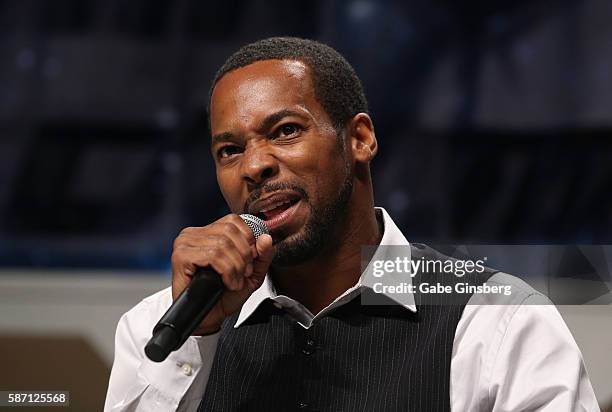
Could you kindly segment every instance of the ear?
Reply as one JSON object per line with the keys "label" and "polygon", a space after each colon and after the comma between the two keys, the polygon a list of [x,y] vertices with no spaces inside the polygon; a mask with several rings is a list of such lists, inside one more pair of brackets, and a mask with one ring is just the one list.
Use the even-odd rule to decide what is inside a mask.
{"label": "ear", "polygon": [[353,157],[357,162],[364,163],[369,163],[375,156],[378,149],[377,142],[372,121],[368,114],[364,113],[359,113],[353,117],[348,128],[350,146]]}

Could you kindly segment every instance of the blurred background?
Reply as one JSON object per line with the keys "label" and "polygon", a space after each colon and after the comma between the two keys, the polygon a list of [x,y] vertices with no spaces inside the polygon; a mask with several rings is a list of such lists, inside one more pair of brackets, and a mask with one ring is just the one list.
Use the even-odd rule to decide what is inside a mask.
{"label": "blurred background", "polygon": [[[101,410],[113,353],[113,332],[120,315],[145,296],[168,285],[171,243],[182,227],[206,224],[228,212],[218,189],[210,154],[205,105],[212,76],[225,59],[243,44],[276,34],[318,39],[336,48],[352,63],[364,84],[381,149],[373,167],[377,205],[386,207],[410,241],[515,244],[612,244],[612,3],[607,0],[506,1],[474,2],[463,0],[339,0],[295,1],[231,0],[208,2],[193,0],[0,0],[0,362],[0,389],[71,389],[73,410]],[[612,401],[612,305],[559,307],[582,350],[602,409]]]}

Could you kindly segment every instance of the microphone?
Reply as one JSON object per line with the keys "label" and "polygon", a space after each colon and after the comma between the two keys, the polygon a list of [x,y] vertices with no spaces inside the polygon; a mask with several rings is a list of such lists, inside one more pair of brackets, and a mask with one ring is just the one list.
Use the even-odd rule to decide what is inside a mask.
{"label": "microphone", "polygon": [[[163,362],[171,352],[180,348],[218,301],[226,289],[219,274],[210,267],[197,268],[189,285],[177,298],[171,306],[161,318],[153,329],[153,335],[146,345],[144,350],[147,357],[152,361]],[[252,231],[255,239],[264,234],[268,234],[268,230],[264,222],[258,217],[248,214],[239,215]]]}

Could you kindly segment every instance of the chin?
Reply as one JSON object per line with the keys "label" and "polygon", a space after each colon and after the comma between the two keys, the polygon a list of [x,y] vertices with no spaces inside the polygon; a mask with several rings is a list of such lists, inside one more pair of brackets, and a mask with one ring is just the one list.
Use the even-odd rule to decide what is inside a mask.
{"label": "chin", "polygon": [[272,263],[279,266],[292,266],[300,264],[312,259],[326,249],[329,245],[331,234],[325,230],[314,231],[310,225],[305,225],[299,232],[286,237],[281,237],[275,243],[275,254]]}
{"label": "chin", "polygon": [[284,245],[289,245],[294,242],[299,242],[299,239],[303,237],[302,231],[295,233],[288,233],[283,230],[278,230],[270,233],[273,239],[273,245],[280,247]]}
{"label": "chin", "polygon": [[282,238],[279,240],[274,240],[275,249],[275,253],[272,264],[282,266],[290,266],[299,264],[310,259],[316,255],[317,248],[313,247],[313,245],[309,245],[303,234],[298,233],[288,237]]}

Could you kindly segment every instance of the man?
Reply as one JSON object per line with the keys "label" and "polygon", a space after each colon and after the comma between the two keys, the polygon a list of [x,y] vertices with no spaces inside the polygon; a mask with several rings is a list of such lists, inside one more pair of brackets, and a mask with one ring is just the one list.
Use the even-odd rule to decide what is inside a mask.
{"label": "man", "polygon": [[[366,305],[360,298],[372,294],[361,268],[361,246],[378,244],[377,255],[387,245],[403,245],[413,259],[430,259],[436,254],[422,245],[410,245],[383,208],[375,208],[369,164],[379,149],[361,85],[351,66],[333,49],[313,41],[291,38],[270,38],[246,46],[230,57],[214,78],[210,96],[211,151],[215,160],[218,183],[232,213],[205,227],[185,228],[174,242],[172,287],[144,300],[122,317],[117,328],[116,353],[105,407],[107,411],[283,410],[526,411],[569,411],[598,409],[578,348],[553,305],[529,305],[542,300],[540,295],[518,280],[504,274],[487,272],[472,282],[514,285],[516,292],[504,305],[426,305],[416,304],[411,293],[403,303]],[[143,350],[155,323],[189,282],[197,267],[212,266],[220,275],[228,290],[187,342],[160,365],[147,360]],[[263,218],[272,233],[256,240],[238,215],[247,212]]]}

